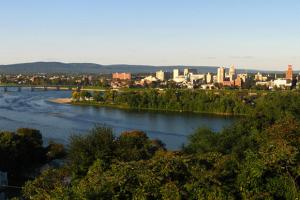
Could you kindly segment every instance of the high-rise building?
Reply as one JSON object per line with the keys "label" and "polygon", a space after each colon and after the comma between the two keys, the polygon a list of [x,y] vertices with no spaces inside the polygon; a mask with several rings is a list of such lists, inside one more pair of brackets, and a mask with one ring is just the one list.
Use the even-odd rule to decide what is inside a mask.
{"label": "high-rise building", "polygon": [[288,65],[288,68],[286,72],[286,80],[292,80],[293,78],[293,74],[292,65]]}
{"label": "high-rise building", "polygon": [[225,76],[225,68],[223,67],[219,67],[217,71],[217,83],[223,83]]}
{"label": "high-rise building", "polygon": [[185,68],[184,71],[184,76],[187,76],[191,73],[195,74],[198,72],[196,71],[198,70],[194,69]]}
{"label": "high-rise building", "polygon": [[188,76],[188,75],[190,72],[191,71],[187,68],[185,68],[184,71],[184,76]]}
{"label": "high-rise building", "polygon": [[207,73],[206,78],[206,83],[209,83],[207,84],[211,83],[213,78],[211,74],[209,73]]}
{"label": "high-rise building", "polygon": [[156,78],[161,81],[164,81],[166,77],[165,76],[165,72],[161,70],[159,71],[157,71],[156,74]]}
{"label": "high-rise building", "polygon": [[232,65],[229,70],[229,75],[230,81],[234,81],[236,77],[236,71],[234,65]]}
{"label": "high-rise building", "polygon": [[174,69],[173,72],[173,79],[176,79],[179,75],[179,69]]}

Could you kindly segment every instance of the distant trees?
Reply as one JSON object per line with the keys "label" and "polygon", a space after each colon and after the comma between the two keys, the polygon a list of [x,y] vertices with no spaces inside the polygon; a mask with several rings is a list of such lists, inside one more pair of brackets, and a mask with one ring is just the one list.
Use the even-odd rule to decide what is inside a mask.
{"label": "distant trees", "polygon": [[95,91],[92,96],[93,96],[94,101],[99,102],[104,100],[103,95],[102,96],[101,92],[99,92]]}
{"label": "distant trees", "polygon": [[82,100],[85,101],[87,99],[91,99],[89,98],[93,97],[91,93],[88,91],[84,91],[84,90],[82,91],[76,91],[72,92],[72,97],[73,101],[78,101]]}
{"label": "distant trees", "polygon": [[[223,92],[202,91],[198,90],[194,91],[190,90],[174,89],[168,89],[161,91],[154,89],[146,89],[139,91],[130,91],[118,92],[111,90],[107,91],[103,94],[97,93],[93,93],[94,101],[108,105],[112,104],[126,106],[133,109],[146,109],[168,111],[183,111],[196,112],[228,114],[246,114],[251,108],[250,102],[245,100],[249,99],[248,94],[244,94],[243,92]],[[78,99],[76,95],[75,98],[73,93],[73,99]]]}
{"label": "distant trees", "polygon": [[[93,97],[93,103],[97,102],[100,104],[117,106],[135,109],[145,109],[165,111],[181,111],[205,113],[230,114],[239,115],[248,115],[256,109],[256,107],[262,108],[259,112],[264,115],[270,114],[270,117],[280,114],[280,112],[285,112],[289,111],[283,108],[289,104],[295,107],[299,106],[299,92],[295,91],[287,91],[269,92],[257,91],[253,94],[250,94],[249,91],[228,91],[224,90],[216,91],[189,90],[175,89],[167,89],[163,91],[152,89],[145,89],[140,91],[125,91],[119,92],[112,90],[108,90],[102,93],[100,92],[96,92],[92,95],[85,92],[80,93],[76,92],[73,93],[73,99],[78,99],[85,97]],[[272,108],[274,109],[264,112],[266,109]],[[273,103],[266,104],[265,101]],[[296,108],[294,109],[298,111],[300,109]]]}
{"label": "distant trees", "polygon": [[75,91],[73,92],[72,93],[72,99],[75,101],[79,101],[80,99],[80,92]]}
{"label": "distant trees", "polygon": [[92,94],[90,92],[86,91],[85,92],[84,90],[80,92],[80,97],[83,99],[89,98],[88,99],[92,97]]}

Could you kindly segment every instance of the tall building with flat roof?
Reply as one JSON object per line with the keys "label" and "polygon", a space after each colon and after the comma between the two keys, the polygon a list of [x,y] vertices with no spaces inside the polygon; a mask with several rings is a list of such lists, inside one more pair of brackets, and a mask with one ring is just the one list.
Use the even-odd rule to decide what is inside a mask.
{"label": "tall building with flat roof", "polygon": [[208,83],[208,84],[212,82],[213,80],[213,78],[211,74],[209,73],[207,73],[206,78],[206,83]]}
{"label": "tall building with flat roof", "polygon": [[234,65],[232,65],[229,70],[229,75],[230,81],[234,81],[236,77],[236,71]]}
{"label": "tall building with flat roof", "polygon": [[184,71],[184,76],[187,76],[191,73],[196,74],[197,73],[197,69],[195,69],[185,68]]}
{"label": "tall building with flat roof", "polygon": [[293,72],[292,65],[288,65],[288,68],[286,72],[286,80],[292,80],[293,78]]}
{"label": "tall building with flat roof", "polygon": [[174,69],[173,72],[173,79],[176,79],[179,75],[179,69]]}
{"label": "tall building with flat roof", "polygon": [[190,73],[190,69],[189,68],[185,68],[184,71],[184,76],[186,76]]}
{"label": "tall building with flat roof", "polygon": [[225,68],[223,67],[219,67],[217,71],[217,83],[223,83],[225,78]]}
{"label": "tall building with flat roof", "polygon": [[165,76],[165,72],[161,70],[159,71],[157,71],[156,74],[156,78],[161,81],[164,81],[166,77]]}

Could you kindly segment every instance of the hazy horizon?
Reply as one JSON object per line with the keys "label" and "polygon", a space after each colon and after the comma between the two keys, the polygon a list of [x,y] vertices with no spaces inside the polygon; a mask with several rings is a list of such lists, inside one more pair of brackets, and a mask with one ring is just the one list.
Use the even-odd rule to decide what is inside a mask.
{"label": "hazy horizon", "polygon": [[245,69],[272,70],[285,70],[288,64],[292,64],[295,70],[300,70],[300,40],[299,35],[300,29],[298,25],[300,2],[295,0],[264,2],[257,0],[246,1],[230,0],[226,1],[216,0],[209,1],[199,0],[182,1],[178,0],[153,1],[149,2],[135,0],[119,1],[114,0],[110,1],[94,0],[85,1],[57,0],[47,1],[31,0],[23,1],[12,0],[0,3],[0,25],[2,29],[0,35],[0,64],[12,64],[42,61],[47,62],[86,63],[94,63],[106,65],[122,63],[132,65],[168,66],[173,65],[196,66],[229,66],[233,64],[238,68]]}
{"label": "hazy horizon", "polygon": [[[37,63],[53,63],[72,64],[93,64],[105,66],[116,66],[120,67],[120,66],[124,65],[124,67],[129,66],[139,66],[148,67],[146,66],[153,67],[157,67],[157,70],[161,69],[164,70],[163,68],[174,67],[178,66],[179,67],[185,67],[198,68],[196,67],[202,68],[200,67],[207,68],[217,68],[221,66],[227,68],[225,69],[229,69],[230,68],[229,64],[228,66],[221,65],[219,66],[215,66],[195,65],[175,65],[177,64],[171,65],[157,65],[137,64],[118,63],[106,64],[96,63],[86,62],[82,62],[78,63],[74,62],[52,61],[31,61],[33,62],[18,63],[4,64],[0,64],[0,68],[2,66],[8,66],[19,65]],[[274,69],[256,68],[252,68],[242,67],[234,65],[237,70],[246,70],[253,71],[257,70],[258,73],[260,71],[265,72],[272,71],[285,72],[287,68],[281,69],[276,70]],[[293,68],[293,71],[298,73],[300,70],[296,68]]]}

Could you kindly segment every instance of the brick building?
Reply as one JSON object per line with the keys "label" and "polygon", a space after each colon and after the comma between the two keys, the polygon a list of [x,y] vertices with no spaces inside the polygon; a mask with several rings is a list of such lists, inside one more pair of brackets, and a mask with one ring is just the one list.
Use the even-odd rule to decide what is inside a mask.
{"label": "brick building", "polygon": [[293,80],[293,74],[292,65],[288,65],[288,68],[286,72],[286,80]]}
{"label": "brick building", "polygon": [[131,73],[113,73],[112,76],[113,79],[126,80],[131,80]]}

